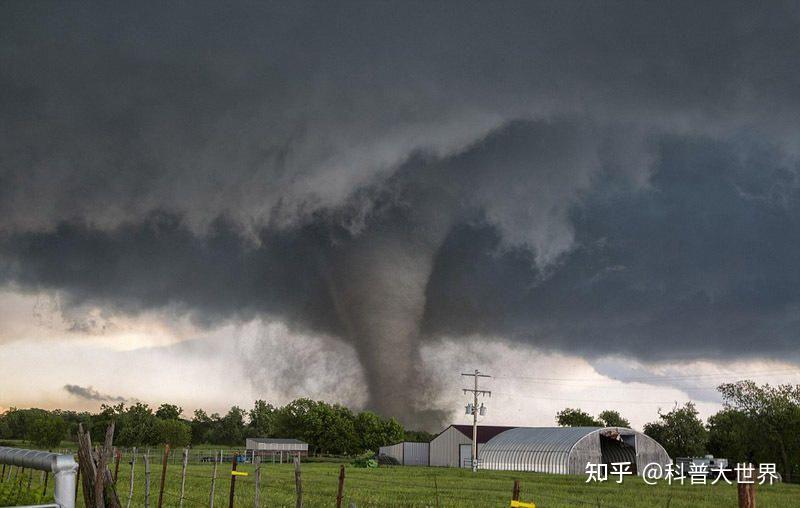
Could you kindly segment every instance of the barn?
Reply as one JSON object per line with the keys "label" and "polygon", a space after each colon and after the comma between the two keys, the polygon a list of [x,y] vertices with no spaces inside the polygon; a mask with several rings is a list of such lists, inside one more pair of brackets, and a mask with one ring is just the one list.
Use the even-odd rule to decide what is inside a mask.
{"label": "barn", "polygon": [[[471,467],[471,452],[473,429],[471,425],[450,425],[434,438],[430,443],[430,455],[429,466],[457,467]],[[478,450],[478,455],[480,459],[483,446],[490,440],[496,436],[515,427],[497,426],[478,426],[477,434]]]}
{"label": "barn", "polygon": [[266,438],[246,438],[246,445],[248,456],[259,456],[263,457],[267,456],[274,457],[278,457],[281,462],[286,458],[293,456],[308,456],[308,444],[304,442],[294,439]]}
{"label": "barn", "polygon": [[379,451],[379,455],[385,455],[394,458],[402,465],[408,465],[429,466],[429,443],[411,442],[402,442],[393,445],[380,447]]}
{"label": "barn", "polygon": [[507,430],[492,437],[479,450],[479,469],[526,471],[560,474],[585,474],[587,463],[608,464],[615,462],[630,462],[632,474],[639,474],[648,463],[658,463],[663,467],[671,463],[671,459],[663,447],[655,440],[633,429],[617,427],[521,427]]}

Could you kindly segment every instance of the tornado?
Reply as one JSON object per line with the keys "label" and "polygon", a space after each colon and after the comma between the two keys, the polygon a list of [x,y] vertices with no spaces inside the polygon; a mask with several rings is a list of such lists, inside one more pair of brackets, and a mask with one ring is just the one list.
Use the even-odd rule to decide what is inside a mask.
{"label": "tornado", "polygon": [[335,255],[326,278],[329,282],[331,297],[346,340],[354,346],[365,374],[368,393],[368,408],[379,413],[396,417],[402,422],[434,428],[442,422],[446,412],[432,406],[428,395],[436,391],[422,369],[420,351],[422,340],[420,329],[426,306],[426,290],[437,254],[452,224],[456,209],[447,192],[428,193],[415,193],[412,200],[377,217],[362,232]]}

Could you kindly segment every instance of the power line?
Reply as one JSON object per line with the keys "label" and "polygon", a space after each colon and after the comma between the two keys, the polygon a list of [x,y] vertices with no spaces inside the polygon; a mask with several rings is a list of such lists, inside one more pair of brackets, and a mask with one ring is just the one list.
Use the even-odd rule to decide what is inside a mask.
{"label": "power line", "polygon": [[611,400],[589,399],[563,398],[542,397],[508,393],[509,392],[495,392],[495,394],[507,396],[513,398],[524,398],[538,400],[547,400],[567,402],[597,403],[604,404],[618,403],[633,404],[652,404],[656,405],[673,404],[677,401],[652,401],[630,400]]}
{"label": "power line", "polygon": [[579,384],[568,384],[551,381],[539,381],[536,383],[547,385],[553,385],[557,387],[583,389],[597,387],[601,387],[605,390],[638,391],[644,391],[651,392],[655,389],[674,390],[685,392],[689,390],[716,390],[719,384],[709,385],[679,385],[664,383],[654,383],[636,382],[636,384],[643,384],[649,386],[631,386],[627,385],[622,382],[614,383],[592,383],[588,386]]}
{"label": "power line", "polygon": [[[794,369],[778,369],[769,371],[737,372],[709,374],[685,375],[662,376],[655,374],[639,377],[631,377],[617,381],[622,383],[629,382],[644,382],[656,380],[661,381],[688,379],[717,378],[722,377],[727,377],[743,379],[750,377],[755,377],[772,376],[782,374],[789,374],[800,375],[800,369],[792,368]],[[559,378],[539,377],[517,376],[495,376],[494,379],[519,379],[539,381],[585,382],[590,383],[597,384],[598,380],[587,378]]]}

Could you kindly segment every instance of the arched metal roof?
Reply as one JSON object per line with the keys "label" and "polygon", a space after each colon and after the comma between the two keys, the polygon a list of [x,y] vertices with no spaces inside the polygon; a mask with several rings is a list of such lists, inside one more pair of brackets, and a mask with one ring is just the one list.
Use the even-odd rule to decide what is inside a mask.
{"label": "arched metal roof", "polygon": [[[578,474],[584,470],[587,462],[599,462],[603,460],[603,453],[601,449],[601,435],[619,439],[627,437],[621,446],[630,448],[636,462],[645,461],[656,461],[663,464],[669,463],[669,458],[662,446],[650,437],[629,428],[579,427],[521,427],[505,431],[488,441],[479,451],[480,467],[484,469],[533,471],[562,474]],[[608,459],[613,458],[614,453],[610,453]],[[618,450],[607,450],[613,452]]]}
{"label": "arched metal roof", "polygon": [[503,432],[487,442],[483,447],[480,454],[481,467],[488,469],[511,470],[527,470],[568,474],[570,450],[583,438],[592,433],[603,429],[603,427],[520,427]]}

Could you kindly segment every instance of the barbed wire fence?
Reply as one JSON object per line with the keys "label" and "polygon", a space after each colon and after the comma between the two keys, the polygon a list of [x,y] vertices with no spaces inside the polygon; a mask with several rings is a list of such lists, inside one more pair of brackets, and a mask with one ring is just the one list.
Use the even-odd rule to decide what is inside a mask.
{"label": "barbed wire fence", "polygon": [[33,469],[4,464],[0,470],[0,506],[27,504],[35,504],[40,503],[47,498],[48,485],[50,476],[49,472],[41,471],[34,471]]}
{"label": "barbed wire fence", "polygon": [[[303,462],[301,457],[292,457],[291,463],[278,457],[251,455],[226,450],[155,447],[151,448],[115,448],[108,463],[109,474],[118,493],[121,507],[186,508],[190,507],[233,508],[276,506],[358,508],[391,504],[437,508],[461,506],[508,506],[509,500],[521,498],[525,501],[535,501],[537,506],[597,506],[617,508],[613,500],[599,498],[584,492],[552,492],[547,489],[526,489],[510,476],[486,471],[480,474],[481,485],[476,485],[462,476],[454,476],[425,468],[404,468],[401,474],[395,475],[392,467],[376,469],[338,464],[334,467],[312,466]],[[52,483],[46,474],[7,465],[0,470],[0,490],[9,504],[33,504],[52,497]],[[80,507],[82,495],[76,491]]]}
{"label": "barbed wire fence", "polygon": [[[324,471],[316,470],[310,475],[305,475],[299,457],[293,459],[294,466],[271,467],[271,458],[263,462],[261,456],[248,463],[240,463],[231,456],[230,461],[223,461],[229,454],[217,452],[214,462],[203,461],[190,466],[188,449],[179,450],[147,449],[141,451],[131,449],[130,453],[115,454],[120,463],[114,465],[114,479],[124,507],[180,508],[199,506],[217,507],[310,506],[372,506],[385,505],[387,497],[399,500],[409,498],[401,504],[408,506],[451,506],[475,503],[474,493],[480,493],[483,498],[494,498],[498,504],[507,502],[512,497],[508,477],[497,478],[496,487],[449,486],[443,489],[436,482],[436,475],[428,475],[428,479],[418,478],[393,478],[385,474],[375,475],[373,470],[344,466]],[[171,457],[173,453],[182,458],[174,462]],[[149,472],[151,464],[156,466]]]}

